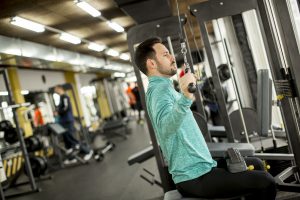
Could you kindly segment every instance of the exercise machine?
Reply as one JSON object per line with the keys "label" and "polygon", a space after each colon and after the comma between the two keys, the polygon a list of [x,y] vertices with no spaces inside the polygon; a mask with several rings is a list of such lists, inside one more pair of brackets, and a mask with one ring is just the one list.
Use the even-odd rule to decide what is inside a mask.
{"label": "exercise machine", "polygon": [[40,190],[37,185],[34,178],[30,161],[23,135],[19,124],[19,120],[18,119],[16,110],[22,105],[15,104],[15,102],[11,93],[10,82],[8,78],[8,74],[7,69],[3,69],[5,70],[0,70],[0,74],[1,74],[4,80],[5,86],[8,93],[8,106],[12,106],[13,117],[15,125],[16,134],[18,139],[18,147],[22,153],[22,155],[24,159],[24,165],[29,181],[30,186],[30,190],[26,191],[18,192],[4,195],[7,197],[14,197],[32,193],[37,192],[41,191]]}

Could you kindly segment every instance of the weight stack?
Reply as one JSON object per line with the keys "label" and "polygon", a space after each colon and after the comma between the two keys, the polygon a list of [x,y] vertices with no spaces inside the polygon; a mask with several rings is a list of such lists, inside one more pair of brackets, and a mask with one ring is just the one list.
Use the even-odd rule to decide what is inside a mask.
{"label": "weight stack", "polygon": [[[292,166],[292,162],[291,161],[283,160],[266,160],[267,164],[271,165],[270,166],[269,172],[272,176],[276,176],[277,175],[287,168]],[[279,148],[273,149],[271,149],[264,152],[266,153],[289,153],[288,150],[288,146],[284,146]],[[287,180],[287,182],[293,181],[291,180]],[[293,177],[292,177],[288,179],[293,179]]]}

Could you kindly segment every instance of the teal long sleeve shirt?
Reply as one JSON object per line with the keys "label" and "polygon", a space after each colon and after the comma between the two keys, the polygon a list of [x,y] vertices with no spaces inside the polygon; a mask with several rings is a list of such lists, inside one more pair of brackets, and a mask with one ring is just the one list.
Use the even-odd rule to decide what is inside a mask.
{"label": "teal long sleeve shirt", "polygon": [[155,131],[155,133],[165,158],[168,163],[169,171],[175,183],[179,183],[185,181],[194,179],[208,173],[212,168],[216,166],[216,162],[212,158],[202,134],[194,118],[190,108],[192,101],[184,96],[183,94],[176,92],[173,87],[172,80],[163,77],[151,76],[149,79],[148,89],[146,95],[146,101],[148,113]]}

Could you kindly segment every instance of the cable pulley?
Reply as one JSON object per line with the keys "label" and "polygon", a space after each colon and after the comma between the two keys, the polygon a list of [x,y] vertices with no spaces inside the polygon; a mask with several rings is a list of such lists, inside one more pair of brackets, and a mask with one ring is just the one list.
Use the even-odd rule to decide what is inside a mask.
{"label": "cable pulley", "polygon": [[[184,39],[181,43],[181,52],[183,56],[184,60],[185,69],[184,73],[188,73],[191,69],[189,64],[187,60],[187,55],[186,57],[187,51],[186,45],[184,41]],[[188,91],[191,93],[195,93],[196,91],[196,85],[193,83],[189,83],[188,86]]]}
{"label": "cable pulley", "polygon": [[[180,34],[180,40],[181,52],[183,56],[185,68],[184,73],[187,73],[191,71],[191,69],[189,63],[188,64],[186,53],[187,55],[187,49],[185,41],[183,35],[182,36],[183,31],[181,25],[182,27],[180,16],[179,10],[178,1],[176,0],[177,10],[179,26],[180,31],[179,36]],[[191,93],[195,93],[196,91],[196,85],[193,83],[189,83],[188,86],[188,91]]]}

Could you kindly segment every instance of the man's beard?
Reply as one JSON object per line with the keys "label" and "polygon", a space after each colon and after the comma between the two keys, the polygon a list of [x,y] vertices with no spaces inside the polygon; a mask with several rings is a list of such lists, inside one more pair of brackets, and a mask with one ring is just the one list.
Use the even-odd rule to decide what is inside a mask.
{"label": "man's beard", "polygon": [[[161,66],[159,62],[158,64],[158,71],[162,74],[167,76],[171,76],[170,77],[175,75],[177,73],[177,69],[171,68],[167,70],[165,69],[163,69],[159,66]],[[172,65],[175,63],[170,64]]]}

